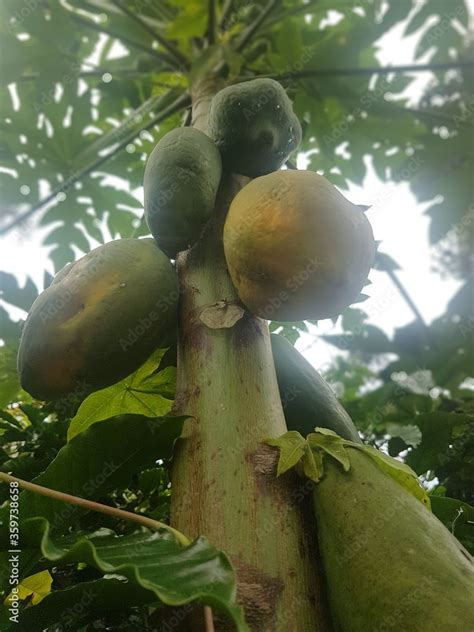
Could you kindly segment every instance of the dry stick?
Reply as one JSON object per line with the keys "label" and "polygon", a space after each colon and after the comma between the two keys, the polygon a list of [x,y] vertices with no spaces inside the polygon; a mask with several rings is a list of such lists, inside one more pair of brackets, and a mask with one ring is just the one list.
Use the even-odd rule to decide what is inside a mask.
{"label": "dry stick", "polygon": [[162,45],[181,67],[186,70],[190,68],[190,62],[175,46],[159,33],[157,32],[151,27],[139,16],[125,6],[121,0],[112,0],[112,3],[116,5],[119,9],[138,24],[152,36],[158,43]]}
{"label": "dry stick", "polygon": [[117,146],[111,153],[104,156],[101,156],[85,167],[81,169],[72,176],[61,186],[55,189],[47,196],[32,208],[13,220],[8,224],[0,229],[0,236],[5,234],[43,208],[50,202],[60,193],[65,191],[76,182],[93,171],[112,157],[119,151],[137,137],[140,132],[148,129],[161,122],[169,116],[177,112],[190,104],[190,98],[188,94],[184,94],[179,97],[162,112],[158,114],[148,123],[138,131],[133,131],[121,142]]}
{"label": "dry stick", "polygon": [[15,482],[23,489],[57,500],[79,506],[94,511],[112,516],[116,518],[135,522],[141,525],[154,530],[165,529],[174,535],[178,543],[184,547],[188,546],[191,542],[185,535],[172,527],[156,520],[127,511],[115,508],[49,488],[0,472],[0,480],[9,483]]}

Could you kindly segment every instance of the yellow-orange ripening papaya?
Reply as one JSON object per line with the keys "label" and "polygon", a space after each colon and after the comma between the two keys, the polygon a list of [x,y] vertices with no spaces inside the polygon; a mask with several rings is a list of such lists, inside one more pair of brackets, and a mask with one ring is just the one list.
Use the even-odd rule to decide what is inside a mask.
{"label": "yellow-orange ripening papaya", "polygon": [[291,153],[298,147],[302,135],[301,126],[293,110],[291,102],[282,86],[272,79],[261,78],[229,86],[218,92],[211,102],[208,118],[208,133],[215,141],[222,155],[224,168],[232,172],[252,177],[263,175],[279,169]]}
{"label": "yellow-orange ripening papaya", "polygon": [[160,248],[173,259],[178,251],[184,250],[196,242],[212,213],[221,176],[222,167],[220,154],[214,142],[204,133],[191,127],[185,127],[172,130],[161,139],[148,158],[144,178],[144,203],[146,220],[151,232]]}
{"label": "yellow-orange ripening papaya", "polygon": [[178,288],[175,271],[166,255],[160,251],[152,239],[121,239],[99,247],[60,272],[49,287],[34,302],[23,329],[18,356],[18,370],[22,387],[38,399],[55,399],[73,392],[80,396],[115,383],[137,369],[156,348],[170,346],[176,337]]}
{"label": "yellow-orange ripening papaya", "polygon": [[365,283],[375,255],[375,244],[371,226],[362,211],[350,202],[324,177],[309,171],[285,170],[255,179],[240,190],[232,202],[225,222],[223,238],[225,254],[230,274],[241,300],[251,312],[263,318],[286,321],[335,317],[356,299]]}
{"label": "yellow-orange ripening papaya", "polygon": [[471,556],[435,516],[416,498],[393,478],[379,468],[373,458],[357,448],[348,448],[350,471],[344,471],[342,465],[328,454],[324,455],[324,477],[315,485],[314,504],[322,553],[335,628],[338,632],[471,632],[474,628],[474,567]]}

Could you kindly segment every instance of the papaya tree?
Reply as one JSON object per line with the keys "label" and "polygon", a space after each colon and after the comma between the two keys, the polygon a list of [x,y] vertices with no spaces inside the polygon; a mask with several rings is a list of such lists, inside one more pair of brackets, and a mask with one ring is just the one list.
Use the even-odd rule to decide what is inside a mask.
{"label": "papaya tree", "polygon": [[[12,274],[2,273],[2,372],[6,382],[1,395],[2,473],[2,629],[19,629],[274,630],[470,630],[474,624],[471,597],[473,577],[468,455],[473,439],[472,399],[466,388],[473,330],[465,300],[472,285],[467,244],[472,233],[471,179],[472,63],[469,57],[468,10],[464,1],[426,3],[330,0],[295,2],[71,0],[64,2],[4,1],[1,10],[6,55],[2,62],[2,236],[40,231],[56,274],[45,273],[42,293],[30,278],[22,287]],[[445,270],[466,282],[444,316],[428,326],[399,281],[394,260],[378,249],[366,211],[337,190],[365,180],[367,155],[381,179],[408,183],[420,201],[430,201],[430,236]],[[372,266],[387,273],[414,313],[415,323],[392,340],[368,322],[359,304]],[[324,380],[291,344],[313,321],[342,316],[343,334],[326,339],[348,353],[327,374],[346,383],[344,408]],[[432,51],[429,63],[382,67],[377,54],[380,39],[395,27],[420,35],[415,58]],[[420,73],[432,79],[415,108],[403,94]],[[421,393],[415,378],[419,369],[429,369],[435,382]],[[398,355],[375,374],[378,353]],[[12,306],[29,313],[23,327],[12,316]],[[415,377],[401,386],[390,377],[398,371]],[[144,184],[143,208],[135,191]]]}

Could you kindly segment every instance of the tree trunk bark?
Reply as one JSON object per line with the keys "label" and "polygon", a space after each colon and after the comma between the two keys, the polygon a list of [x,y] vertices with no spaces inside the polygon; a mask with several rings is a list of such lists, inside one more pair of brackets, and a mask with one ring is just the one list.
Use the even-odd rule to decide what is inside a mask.
{"label": "tree trunk bark", "polygon": [[[180,286],[177,395],[175,409],[181,414],[192,415],[176,448],[172,471],[172,525],[190,537],[205,535],[212,544],[229,555],[237,573],[239,602],[244,606],[250,629],[260,632],[280,631],[325,632],[331,629],[316,543],[316,536],[304,515],[311,505],[311,490],[307,482],[301,482],[291,473],[276,479],[277,451],[262,443],[267,438],[282,435],[286,429],[276,378],[267,323],[244,310],[239,301],[227,270],[222,243],[222,231],[226,213],[231,200],[248,179],[231,175],[223,175],[214,215],[201,239],[192,249],[179,255],[177,262]],[[205,99],[195,99],[195,121],[205,130]],[[179,629],[204,629],[201,615]],[[217,631],[233,629],[220,620],[216,625]]]}

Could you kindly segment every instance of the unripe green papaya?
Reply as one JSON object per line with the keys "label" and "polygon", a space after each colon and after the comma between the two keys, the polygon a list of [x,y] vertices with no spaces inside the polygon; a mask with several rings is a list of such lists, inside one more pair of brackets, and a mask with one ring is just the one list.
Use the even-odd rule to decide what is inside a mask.
{"label": "unripe green papaya", "polygon": [[379,467],[373,458],[356,447],[347,447],[351,468],[346,472],[340,463],[328,455],[324,455],[324,476],[314,489],[314,507],[317,520],[320,545],[328,586],[328,592],[336,630],[340,632],[471,632],[474,628],[474,568],[471,556],[435,516],[403,486]]}
{"label": "unripe green papaya", "polygon": [[338,400],[330,387],[314,368],[295,348],[291,343],[282,336],[277,334],[271,334],[271,344],[279,389],[288,430],[296,430],[304,436],[314,431],[315,426],[331,429],[345,439],[362,443],[357,430],[352,420]]}
{"label": "unripe green papaya", "polygon": [[184,250],[196,242],[213,211],[222,169],[220,154],[215,144],[206,134],[192,127],[184,127],[172,130],[161,139],[148,158],[144,176],[144,203],[146,220],[151,232],[160,248],[173,259],[178,251]]}
{"label": "unripe green papaya", "polygon": [[225,87],[215,95],[211,102],[208,118],[208,133],[215,141],[221,153],[224,167],[228,171],[252,177],[263,175],[279,169],[289,156],[298,146],[301,141],[302,133],[301,126],[293,110],[291,102],[282,86],[272,79],[262,78]]}
{"label": "unripe green papaya", "polygon": [[74,392],[79,396],[115,383],[137,369],[155,349],[173,344],[176,338],[178,289],[176,273],[166,255],[160,251],[152,239],[121,239],[96,248],[74,264],[70,264],[57,275],[53,282],[34,302],[23,329],[18,356],[18,370],[22,387],[38,399],[54,399]]}

